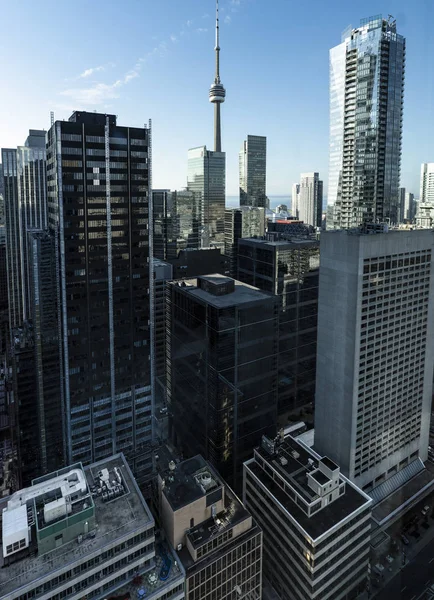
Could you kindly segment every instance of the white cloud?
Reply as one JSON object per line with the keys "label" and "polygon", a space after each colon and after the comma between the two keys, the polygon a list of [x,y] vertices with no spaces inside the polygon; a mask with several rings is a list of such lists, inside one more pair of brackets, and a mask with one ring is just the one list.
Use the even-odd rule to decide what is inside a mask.
{"label": "white cloud", "polygon": [[80,74],[78,78],[85,78],[89,77],[94,74],[94,73],[103,71],[105,70],[105,66],[101,65],[96,67],[86,69],[83,73]]}
{"label": "white cloud", "polygon": [[231,19],[230,15],[226,15],[224,21],[226,24],[230,24],[232,19]]}
{"label": "white cloud", "polygon": [[188,26],[186,27],[191,27],[191,26],[193,23],[193,21],[191,20],[187,20],[186,25]]}
{"label": "white cloud", "polygon": [[117,91],[123,84],[122,80],[117,80],[111,85],[100,83],[94,85],[88,88],[81,89],[75,88],[65,90],[59,93],[61,95],[67,97],[82,105],[98,105],[109,99],[119,98],[119,94]]}
{"label": "white cloud", "polygon": [[178,38],[174,35],[172,34],[170,37],[170,41],[171,39],[172,43],[176,43],[178,40]]}
{"label": "white cloud", "polygon": [[208,29],[206,28],[198,28],[197,27],[196,32],[200,33],[204,33],[208,31]]}

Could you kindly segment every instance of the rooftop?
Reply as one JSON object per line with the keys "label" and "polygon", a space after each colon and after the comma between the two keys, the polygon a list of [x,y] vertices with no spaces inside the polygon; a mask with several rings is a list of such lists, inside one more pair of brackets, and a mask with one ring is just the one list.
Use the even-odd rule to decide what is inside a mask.
{"label": "rooftop", "polygon": [[207,462],[201,455],[198,455],[177,464],[172,462],[167,470],[161,473],[164,484],[163,492],[174,511],[194,502],[205,495],[219,492],[221,500],[222,495],[223,485],[220,479]]}
{"label": "rooftop", "polygon": [[[204,302],[217,308],[225,308],[258,301],[270,300],[274,297],[264,292],[253,286],[234,280],[234,291],[226,294],[217,296],[198,287],[198,278],[184,280],[180,285],[184,291],[190,295]],[[231,279],[219,274],[213,274],[205,276],[208,278],[221,279],[221,281],[227,280],[231,281]]]}
{"label": "rooftop", "polygon": [[[2,552],[0,575],[0,598],[29,585],[35,586],[36,581],[86,556],[98,555],[103,548],[130,533],[153,527],[154,521],[123,455],[120,454],[83,468],[88,493],[90,491],[95,509],[96,527],[79,539],[75,538],[71,541],[44,554],[38,553],[37,549],[6,566]],[[119,468],[124,487],[124,494],[111,500],[103,497],[103,495],[92,492],[97,484],[98,474],[106,468],[110,473]],[[13,496],[0,500],[0,512],[2,513]],[[36,480],[34,484],[46,483],[50,487],[50,476]],[[32,487],[20,492],[31,493]]]}
{"label": "rooftop", "polygon": [[[298,505],[292,497],[281,488],[262,468],[256,458],[246,462],[246,467],[251,470],[310,537],[315,540],[324,534],[331,528],[360,508],[364,505],[369,506],[373,501],[347,479],[339,473],[339,485],[345,484],[344,493],[310,516]],[[322,485],[330,479],[322,472],[318,470],[321,462],[327,469],[334,471],[339,467],[327,457],[321,458],[315,453],[309,450],[290,436],[286,436],[281,444],[272,452],[261,447],[255,450],[255,455],[267,462],[270,467],[293,489],[298,496],[307,502],[312,503],[320,498],[308,484],[308,474]]]}
{"label": "rooftop", "polygon": [[238,241],[240,244],[244,244],[262,246],[279,249],[293,249],[301,247],[318,247],[319,243],[317,240],[301,238],[299,239],[294,238],[289,241],[287,240],[272,240],[268,239],[248,238],[244,238]]}

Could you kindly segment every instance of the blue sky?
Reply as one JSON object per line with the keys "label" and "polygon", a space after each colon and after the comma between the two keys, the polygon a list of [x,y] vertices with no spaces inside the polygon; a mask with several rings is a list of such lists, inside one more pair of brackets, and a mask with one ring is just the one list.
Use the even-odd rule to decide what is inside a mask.
{"label": "blue sky", "polygon": [[[22,144],[29,128],[48,128],[52,109],[57,119],[67,119],[73,109],[92,110],[117,113],[119,124],[139,126],[153,118],[153,187],[181,188],[186,184],[187,148],[204,144],[212,147],[213,114],[208,99],[208,90],[213,78],[214,60],[214,0],[55,0],[2,2],[0,44],[2,81],[0,88],[0,147]],[[397,18],[399,32],[407,37],[407,52],[401,184],[419,195],[420,162],[434,160],[434,70],[431,65],[434,54],[434,0],[351,0],[221,0],[221,76],[227,91],[226,101],[222,108],[223,148],[227,153],[227,195],[236,194],[238,189],[238,151],[246,134],[266,135],[268,139],[268,195],[288,194],[302,171],[318,170],[327,184],[328,149],[328,49],[339,43],[341,32],[349,24],[356,26],[362,17],[382,13]]]}

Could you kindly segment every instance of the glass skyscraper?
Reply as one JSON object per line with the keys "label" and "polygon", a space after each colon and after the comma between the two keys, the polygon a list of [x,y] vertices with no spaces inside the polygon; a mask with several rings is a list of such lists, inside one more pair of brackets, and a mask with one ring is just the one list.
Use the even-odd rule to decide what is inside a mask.
{"label": "glass skyscraper", "polygon": [[268,202],[266,194],[266,137],[260,136],[248,135],[242,146],[239,156],[239,180],[240,206],[250,206],[268,208]]}
{"label": "glass skyscraper", "polygon": [[188,150],[188,191],[192,191],[199,200],[200,206],[200,227],[201,247],[215,246],[223,249],[224,245],[225,192],[225,165],[226,157],[224,152],[208,151],[205,145]]}
{"label": "glass skyscraper", "polygon": [[366,222],[380,222],[397,223],[399,214],[399,188],[401,153],[405,59],[405,39],[397,33],[395,21],[390,18],[384,20],[380,15],[361,21],[360,27],[344,33],[342,43],[330,50],[330,153],[328,203],[328,228],[350,228]]}

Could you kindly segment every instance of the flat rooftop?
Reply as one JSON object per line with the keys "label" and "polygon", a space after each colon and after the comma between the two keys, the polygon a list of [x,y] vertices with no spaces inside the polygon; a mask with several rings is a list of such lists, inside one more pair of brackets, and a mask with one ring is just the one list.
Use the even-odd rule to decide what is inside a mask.
{"label": "flat rooftop", "polygon": [[[264,292],[253,286],[234,280],[234,291],[227,294],[217,296],[198,287],[198,278],[182,280],[185,286],[181,286],[184,292],[204,302],[217,308],[223,308],[245,304],[257,301],[262,301],[269,300],[275,297]],[[203,277],[221,278],[223,280],[231,278],[218,274],[211,274]]]}
{"label": "flat rooftop", "polygon": [[301,239],[295,239],[295,238],[290,241],[286,240],[270,240],[254,238],[242,238],[239,242],[240,244],[244,244],[260,246],[279,249],[294,249],[302,247],[319,247],[319,241],[317,240],[300,238]]}
{"label": "flat rooftop", "polygon": [[[168,469],[160,474],[165,483],[163,492],[171,507],[175,511],[197,500],[205,495],[205,493],[211,493],[218,490],[222,491],[223,485],[220,479],[210,465],[200,454],[177,464],[174,469]],[[215,485],[211,485],[208,491],[203,489],[198,483],[196,478],[198,475],[208,472]]]}
{"label": "flat rooftop", "polygon": [[[76,539],[42,555],[26,556],[6,566],[2,555],[0,573],[0,597],[4,597],[30,585],[34,587],[37,581],[56,571],[64,568],[85,556],[90,558],[94,555],[99,554],[103,548],[128,534],[154,526],[154,520],[147,506],[123,455],[119,454],[84,468],[84,470],[89,490],[95,486],[95,479],[99,471],[106,468],[111,472],[117,466],[120,470],[126,489],[124,495],[104,503],[101,496],[93,495],[97,528],[83,536],[83,540],[79,545]],[[7,504],[8,497],[0,500],[0,515]]]}
{"label": "flat rooftop", "polygon": [[[296,503],[289,495],[285,493],[269,475],[253,459],[245,464],[292,516],[310,537],[315,540],[364,505],[368,506],[372,501],[360,490],[354,486],[340,474],[340,482],[345,482],[345,493],[329,504],[309,517]],[[307,473],[311,473],[319,483],[326,483],[328,479],[324,474],[313,470],[318,468],[319,462],[318,456],[310,452],[290,436],[286,436],[278,450],[273,455],[260,446],[255,451],[262,458],[306,501],[311,502],[320,497],[308,485]],[[334,465],[333,470],[336,465],[330,460],[320,460],[327,466]]]}

